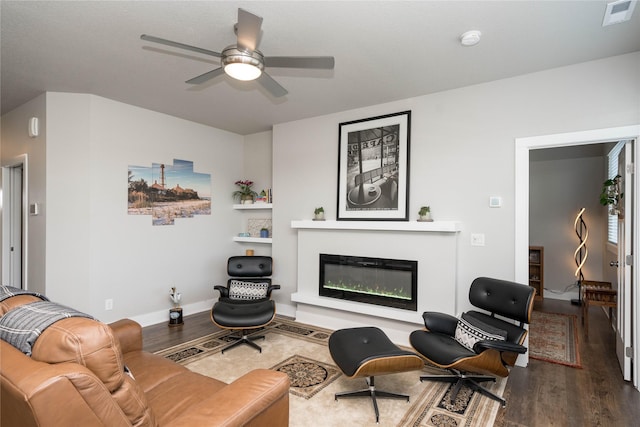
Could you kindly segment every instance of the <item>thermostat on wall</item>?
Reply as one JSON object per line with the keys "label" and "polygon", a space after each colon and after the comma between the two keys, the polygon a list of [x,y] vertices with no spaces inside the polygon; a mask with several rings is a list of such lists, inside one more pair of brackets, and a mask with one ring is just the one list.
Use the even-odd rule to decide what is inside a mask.
{"label": "thermostat on wall", "polygon": [[498,208],[502,206],[502,198],[498,196],[490,196],[489,203],[489,207],[494,208]]}

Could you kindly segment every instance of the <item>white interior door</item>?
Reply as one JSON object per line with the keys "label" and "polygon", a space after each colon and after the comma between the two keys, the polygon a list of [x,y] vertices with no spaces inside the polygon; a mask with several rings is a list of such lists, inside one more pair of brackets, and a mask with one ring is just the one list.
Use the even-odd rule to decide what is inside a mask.
{"label": "white interior door", "polygon": [[3,232],[2,245],[2,283],[17,288],[26,288],[25,251],[26,246],[25,242],[26,230],[25,218],[26,204],[25,163],[19,162],[2,168],[2,201],[3,205],[2,228]]}
{"label": "white interior door", "polygon": [[633,239],[633,225],[634,211],[633,207],[634,199],[633,176],[633,141],[628,141],[620,153],[618,168],[618,172],[621,177],[621,192],[623,196],[620,202],[621,213],[618,220],[618,298],[616,324],[616,352],[621,368],[624,380],[628,381],[632,380],[632,351],[633,347],[632,336],[633,329],[632,324],[633,315],[632,308],[633,295],[632,291],[633,287],[633,259],[632,255]]}

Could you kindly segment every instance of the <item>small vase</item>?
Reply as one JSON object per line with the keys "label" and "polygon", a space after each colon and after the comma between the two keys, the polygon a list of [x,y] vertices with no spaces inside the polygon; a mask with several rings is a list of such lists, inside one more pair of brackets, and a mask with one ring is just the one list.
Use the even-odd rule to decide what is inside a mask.
{"label": "small vase", "polygon": [[241,204],[253,204],[254,200],[253,201],[253,196],[249,195],[242,195],[241,198]]}
{"label": "small vase", "polygon": [[324,212],[320,212],[322,213],[314,214],[314,220],[319,221],[323,221],[324,219]]}

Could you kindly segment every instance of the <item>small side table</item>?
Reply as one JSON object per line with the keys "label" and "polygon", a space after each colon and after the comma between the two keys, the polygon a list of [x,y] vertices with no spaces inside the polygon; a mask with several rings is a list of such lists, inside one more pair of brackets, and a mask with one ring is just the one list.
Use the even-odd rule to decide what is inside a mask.
{"label": "small side table", "polygon": [[582,315],[582,322],[584,325],[586,335],[588,336],[588,311],[590,306],[595,306],[608,307],[609,311],[609,322],[612,318],[612,309],[617,306],[617,290],[612,288],[611,282],[587,281],[582,281],[582,304],[583,308]]}

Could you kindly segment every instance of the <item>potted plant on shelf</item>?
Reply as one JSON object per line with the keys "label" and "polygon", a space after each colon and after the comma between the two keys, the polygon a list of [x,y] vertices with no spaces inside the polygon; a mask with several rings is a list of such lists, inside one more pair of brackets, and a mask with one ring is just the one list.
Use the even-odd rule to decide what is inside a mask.
{"label": "potted plant on shelf", "polygon": [[623,197],[623,193],[620,193],[620,183],[621,175],[618,175],[613,178],[604,181],[602,191],[600,195],[600,203],[604,206],[608,206],[609,215],[620,215],[620,210],[618,205],[620,200]]}
{"label": "potted plant on shelf", "polygon": [[247,180],[240,180],[235,182],[235,185],[239,186],[239,189],[233,192],[232,195],[235,200],[243,204],[252,204],[257,194],[251,187],[254,184],[253,181]]}
{"label": "potted plant on shelf", "polygon": [[314,211],[314,220],[324,220],[324,211],[323,207],[316,207]]}
{"label": "potted plant on shelf", "polygon": [[431,217],[430,207],[428,206],[422,206],[419,211],[418,213],[419,217],[418,221],[429,221],[427,222],[433,221]]}
{"label": "potted plant on shelf", "polygon": [[268,238],[269,236],[269,232],[268,228],[261,228],[260,233],[260,237],[263,238]]}

